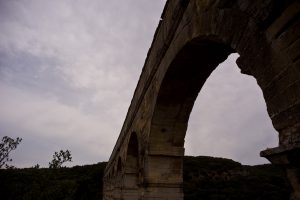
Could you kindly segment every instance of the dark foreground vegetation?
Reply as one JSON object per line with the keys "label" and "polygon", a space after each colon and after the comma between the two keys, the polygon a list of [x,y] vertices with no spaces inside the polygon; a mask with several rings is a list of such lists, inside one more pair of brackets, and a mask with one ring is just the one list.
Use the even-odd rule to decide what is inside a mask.
{"label": "dark foreground vegetation", "polygon": [[[278,167],[269,165],[251,166],[242,166],[241,164],[228,159],[224,159],[207,157],[188,157],[184,157],[184,191],[186,200],[219,200],[223,199],[227,200],[288,200],[288,196],[290,188],[282,170]],[[92,165],[78,166],[70,168],[48,169],[49,168],[36,169],[32,168],[22,169],[0,169],[0,192],[2,200],[78,200],[102,200],[102,177],[106,162]]]}
{"label": "dark foreground vegetation", "polygon": [[102,179],[105,166],[106,163],[99,163],[93,165],[77,166],[70,168],[61,168],[53,169],[45,168],[37,169],[33,168],[19,169],[0,169],[0,199],[3,200],[97,200],[102,200]]}

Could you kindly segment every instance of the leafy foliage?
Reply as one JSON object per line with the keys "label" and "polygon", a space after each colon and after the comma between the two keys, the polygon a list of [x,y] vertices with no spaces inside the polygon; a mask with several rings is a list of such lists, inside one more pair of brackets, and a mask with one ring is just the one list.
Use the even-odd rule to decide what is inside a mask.
{"label": "leafy foliage", "polygon": [[13,168],[13,166],[7,164],[7,162],[11,162],[12,160],[13,159],[9,158],[9,155],[11,151],[15,150],[22,140],[21,138],[17,137],[15,140],[7,136],[5,136],[2,138],[2,142],[0,144],[0,168],[4,168],[2,167],[9,168]]}
{"label": "leafy foliage", "polygon": [[68,150],[65,151],[61,150],[59,151],[61,152],[55,152],[53,156],[53,160],[50,162],[49,163],[49,168],[55,168],[53,169],[61,168],[63,163],[67,162],[71,162],[72,161],[71,152]]}

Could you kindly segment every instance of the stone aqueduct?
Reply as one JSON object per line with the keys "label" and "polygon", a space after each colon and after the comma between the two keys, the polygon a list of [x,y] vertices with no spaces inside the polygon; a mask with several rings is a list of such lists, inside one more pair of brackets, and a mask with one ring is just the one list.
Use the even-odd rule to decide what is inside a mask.
{"label": "stone aqueduct", "polygon": [[279,143],[278,147],[261,151],[261,156],[265,157],[275,164],[283,166],[286,170],[288,178],[294,190],[291,199],[300,199],[300,60],[300,2],[296,0],[168,0],[165,7],[146,60],[122,129],[106,168],[104,178],[104,199],[170,199],[174,200],[183,199],[182,179],[182,158],[184,154],[184,140],[190,113],[198,93],[211,72],[233,52],[240,53],[237,63],[242,73],[253,76],[262,90],[266,103],[268,112],[274,127],[279,132]]}

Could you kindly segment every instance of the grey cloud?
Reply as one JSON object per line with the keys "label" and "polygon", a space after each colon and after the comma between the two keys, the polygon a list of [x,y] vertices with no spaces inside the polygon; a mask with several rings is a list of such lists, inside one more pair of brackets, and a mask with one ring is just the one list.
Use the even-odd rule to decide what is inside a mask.
{"label": "grey cloud", "polygon": [[112,1],[41,1],[37,0],[23,1],[13,1],[1,1],[0,24],[2,28],[0,35],[0,88],[2,96],[0,100],[0,114],[1,136],[6,135],[24,138],[20,150],[15,152],[14,159],[17,166],[31,166],[38,162],[45,166],[51,154],[61,148],[69,148],[72,152],[76,164],[92,163],[107,160],[119,133],[145,58],[161,13],[165,1]]}
{"label": "grey cloud", "polygon": [[[132,0],[121,1],[117,0],[107,1],[92,0],[88,1],[75,0],[59,1],[44,1],[36,0],[22,1],[12,0],[10,1],[0,1],[0,89],[1,93],[0,104],[0,136],[7,134],[24,139],[20,148],[14,155],[16,166],[30,166],[39,163],[45,166],[55,150],[68,148],[73,152],[74,164],[94,163],[108,159],[123,123],[129,105],[164,5],[166,1]],[[243,79],[237,77],[238,68],[230,68],[236,55],[227,64],[219,67],[205,85],[199,96],[191,117],[186,140],[187,153],[195,155],[201,154],[226,156],[248,163],[258,163],[263,162],[253,153],[264,147],[272,146],[276,141],[270,122],[265,113],[265,109],[262,98],[257,98],[261,93],[252,78],[240,75]],[[249,112],[246,117],[242,114]]]}
{"label": "grey cloud", "polygon": [[[63,148],[68,148],[74,152],[74,157],[80,158],[73,163],[82,164],[82,160],[90,159],[90,163],[107,159],[118,131],[115,126],[114,122],[110,122],[104,118],[99,117],[82,112],[75,107],[64,105],[53,99],[45,99],[40,97],[36,94],[21,91],[17,89],[6,86],[2,82],[0,89],[7,95],[0,98],[0,103],[6,107],[0,107],[1,115],[0,114],[1,135],[8,134],[11,136],[24,138],[23,143],[20,147],[22,151],[23,156],[19,157],[19,162],[32,162],[33,158],[37,157],[41,158],[37,162],[44,162],[49,156],[42,155],[47,150],[48,154]],[[35,141],[40,141],[45,148],[39,152],[40,145]],[[85,149],[85,153],[81,153],[80,149]],[[98,159],[94,160],[97,153]],[[80,156],[90,154],[90,156]],[[28,143],[33,140],[32,144]],[[35,154],[31,153],[35,150]]]}

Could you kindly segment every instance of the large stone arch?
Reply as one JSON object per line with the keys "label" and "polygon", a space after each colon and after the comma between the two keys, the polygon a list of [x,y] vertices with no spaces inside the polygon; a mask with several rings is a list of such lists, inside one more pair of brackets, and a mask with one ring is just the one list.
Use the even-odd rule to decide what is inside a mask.
{"label": "large stone arch", "polygon": [[[158,94],[151,123],[148,148],[150,153],[148,155],[146,164],[150,166],[150,170],[147,171],[147,179],[154,186],[154,182],[160,186],[162,184],[169,185],[170,192],[167,193],[168,197],[173,193],[175,199],[180,196],[182,179],[182,157],[184,154],[184,140],[188,124],[189,116],[199,92],[204,83],[210,74],[216,67],[220,63],[226,59],[233,50],[227,46],[209,39],[203,39],[197,38],[192,40],[181,49],[164,75]],[[158,186],[157,191],[162,190]]]}
{"label": "large stone arch", "polygon": [[298,1],[274,1],[226,0],[222,1],[214,0],[179,0],[177,1],[168,1],[149,53],[118,141],[108,164],[108,172],[119,147],[126,144],[125,139],[130,130],[139,130],[141,134],[141,147],[146,150],[140,156],[143,173],[143,177],[138,196],[144,199],[183,199],[182,184],[182,157],[184,153],[184,139],[189,116],[198,93],[210,73],[233,52],[237,52],[240,56],[237,63],[242,73],[253,76],[262,90],[266,103],[268,112],[274,127],[279,133],[279,146],[262,152],[261,155],[267,157],[272,163],[286,166],[288,176],[295,190],[294,199],[300,199],[299,176],[299,157],[300,135],[300,104],[299,29],[299,20],[300,6]]}

